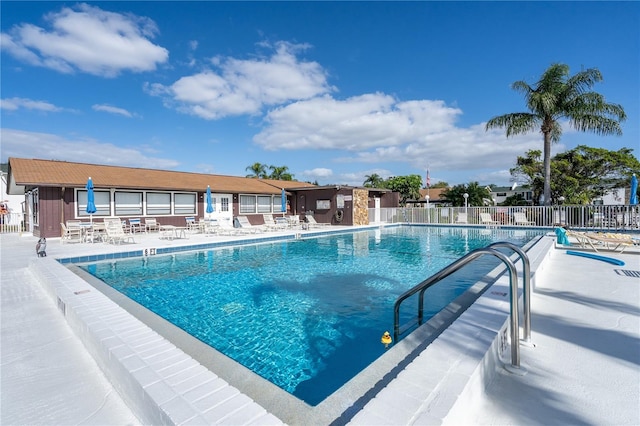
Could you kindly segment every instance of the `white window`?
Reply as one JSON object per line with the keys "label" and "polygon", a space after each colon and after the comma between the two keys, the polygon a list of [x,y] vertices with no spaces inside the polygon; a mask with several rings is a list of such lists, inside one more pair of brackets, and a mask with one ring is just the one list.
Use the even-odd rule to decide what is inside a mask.
{"label": "white window", "polygon": [[146,214],[151,216],[164,215],[171,215],[171,193],[161,193],[147,192],[147,203]]}
{"label": "white window", "polygon": [[240,195],[240,212],[241,214],[254,213],[256,212],[256,197],[252,195]]}
{"label": "white window", "polygon": [[142,192],[115,192],[115,216],[123,216],[142,215],[143,211],[142,200]]}
{"label": "white window", "polygon": [[[110,207],[110,192],[106,191],[94,191],[94,203],[97,211],[92,216],[111,216]],[[86,212],[87,200],[87,190],[77,190],[77,208],[76,217],[87,217],[90,215]]]}
{"label": "white window", "polygon": [[272,211],[272,197],[270,196],[258,196],[257,199],[257,212],[260,213],[271,213]]}
{"label": "white window", "polygon": [[176,193],[174,196],[174,214],[179,215],[191,215],[196,214],[196,193]]}
{"label": "white window", "polygon": [[229,198],[227,197],[221,197],[220,201],[221,203],[221,211],[224,212],[229,212]]}
{"label": "white window", "polygon": [[273,196],[272,198],[273,212],[281,212],[281,195],[277,195],[279,196]]}

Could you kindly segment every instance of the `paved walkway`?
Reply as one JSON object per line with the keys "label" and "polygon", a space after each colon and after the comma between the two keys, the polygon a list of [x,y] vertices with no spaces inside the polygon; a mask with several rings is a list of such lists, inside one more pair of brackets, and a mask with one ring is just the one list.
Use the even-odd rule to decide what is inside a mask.
{"label": "paved walkway", "polygon": [[[0,391],[0,425],[133,425],[141,423],[109,383],[100,369],[41,286],[28,270],[28,262],[35,257],[35,246],[37,239],[33,237],[22,237],[12,234],[3,234],[0,238],[1,293],[1,324],[0,347],[1,352]],[[51,241],[50,246],[60,246],[59,241]],[[52,247],[54,252],[63,247]]]}
{"label": "paved walkway", "polygon": [[[592,259],[566,255],[563,250],[555,253],[537,283],[532,299],[532,339],[536,347],[522,349],[522,365],[529,372],[523,377],[500,371],[485,392],[462,395],[445,420],[449,424],[581,424],[640,425],[640,278],[624,275],[621,271],[640,271],[640,255],[632,249],[622,254],[601,253],[625,261],[623,268]],[[35,237],[2,234],[0,238],[1,294],[1,328],[0,423],[4,425],[127,425],[141,423],[114,390],[38,283],[31,275],[26,265],[35,255]],[[99,249],[86,245],[62,245],[54,239],[49,245],[49,255],[85,253]],[[419,419],[429,418],[418,412],[411,424],[426,424]]]}
{"label": "paved walkway", "polygon": [[[604,256],[622,260],[627,264],[619,266],[592,259],[568,255],[562,250],[555,251],[532,295],[532,336],[533,348],[522,347],[521,355],[522,365],[528,372],[523,376],[514,375],[501,369],[484,393],[478,393],[467,401],[461,400],[451,413],[447,424],[512,425],[640,425],[640,257],[634,247],[628,254],[598,253]],[[636,271],[636,277],[625,276],[623,271]]]}

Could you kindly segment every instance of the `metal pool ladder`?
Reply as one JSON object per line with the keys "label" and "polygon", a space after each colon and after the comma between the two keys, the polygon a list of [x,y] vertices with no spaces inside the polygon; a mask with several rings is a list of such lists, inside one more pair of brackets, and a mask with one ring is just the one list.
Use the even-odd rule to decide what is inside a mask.
{"label": "metal pool ladder", "polygon": [[394,341],[398,341],[398,337],[406,332],[410,327],[409,325],[401,332],[399,321],[401,303],[408,298],[419,292],[417,325],[423,324],[424,300],[424,294],[427,289],[441,280],[452,274],[476,259],[485,255],[493,255],[502,261],[508,268],[510,284],[510,308],[511,366],[516,369],[520,369],[519,332],[519,312],[518,303],[517,272],[514,264],[509,257],[493,247],[505,247],[514,250],[520,257],[523,263],[523,288],[524,322],[523,327],[524,341],[529,343],[531,330],[530,311],[530,265],[528,257],[519,247],[507,242],[497,242],[486,247],[474,250],[438,272],[398,297],[394,305]]}

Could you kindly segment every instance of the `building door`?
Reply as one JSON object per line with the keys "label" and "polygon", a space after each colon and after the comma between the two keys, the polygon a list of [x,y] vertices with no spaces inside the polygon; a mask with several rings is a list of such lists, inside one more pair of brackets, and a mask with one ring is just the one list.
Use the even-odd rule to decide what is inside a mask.
{"label": "building door", "polygon": [[223,194],[217,193],[212,195],[212,201],[214,208],[214,212],[209,216],[213,219],[224,220],[232,221],[233,217],[232,194]]}

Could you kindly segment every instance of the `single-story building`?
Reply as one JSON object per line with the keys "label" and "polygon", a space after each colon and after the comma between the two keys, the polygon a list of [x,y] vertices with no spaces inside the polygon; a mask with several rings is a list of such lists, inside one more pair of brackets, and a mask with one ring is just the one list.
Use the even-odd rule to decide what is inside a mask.
{"label": "single-story building", "polygon": [[[62,230],[60,224],[73,219],[89,220],[90,216],[86,211],[87,197],[86,181],[91,177],[94,188],[96,212],[91,215],[92,221],[107,218],[156,218],[161,225],[185,226],[185,217],[205,218],[207,186],[211,189],[214,212],[206,215],[221,220],[230,220],[244,214],[253,225],[264,223],[262,214],[283,215],[297,215],[303,220],[306,215],[313,215],[317,222],[341,225],[365,225],[369,223],[368,209],[378,207],[397,207],[399,202],[399,194],[387,189],[374,189],[361,187],[329,186],[320,187],[309,183],[160,170],[34,159],[10,158],[7,179],[7,194],[25,196],[25,211],[24,228],[38,237],[60,237]],[[286,194],[286,212],[282,212],[282,189]]]}

